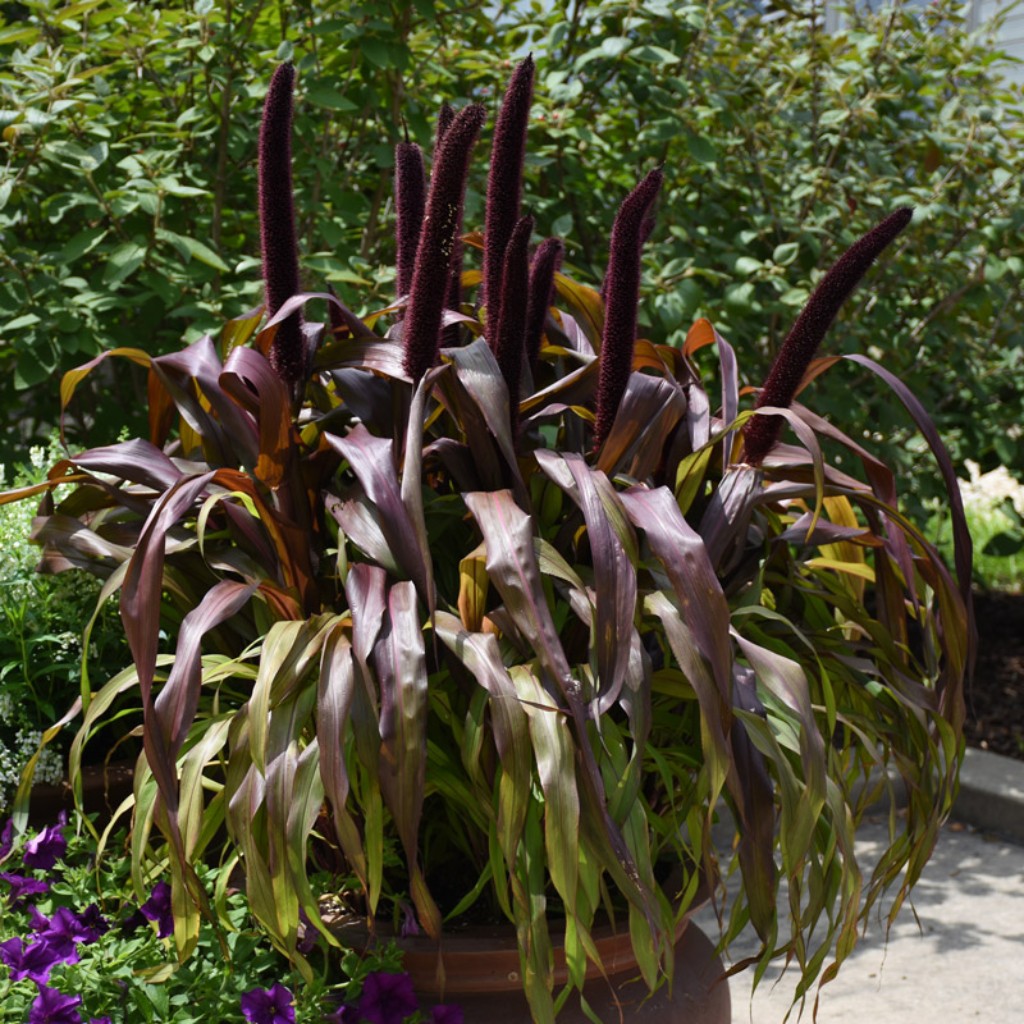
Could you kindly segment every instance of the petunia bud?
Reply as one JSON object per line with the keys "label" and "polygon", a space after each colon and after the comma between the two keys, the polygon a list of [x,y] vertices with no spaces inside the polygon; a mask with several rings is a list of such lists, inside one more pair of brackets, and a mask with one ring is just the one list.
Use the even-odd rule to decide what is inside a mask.
{"label": "petunia bud", "polygon": [[[287,300],[300,291],[299,266],[292,188],[291,157],[292,95],[295,71],[292,64],[282,64],[275,70],[265,101],[258,146],[258,201],[267,312],[272,317]],[[290,383],[299,382],[304,372],[304,343],[300,316],[297,312],[279,324],[270,355],[271,364],[282,379]]]}
{"label": "petunia bud", "polygon": [[417,247],[423,220],[426,200],[426,185],[422,152],[416,143],[404,142],[396,145],[395,160],[396,257],[397,285],[398,296],[407,295],[411,286]]}
{"label": "petunia bud", "polygon": [[640,282],[642,241],[649,233],[649,212],[658,194],[663,178],[662,170],[656,168],[649,173],[624,200],[615,219],[611,236],[609,262],[605,282],[605,322],[602,336],[596,406],[595,447],[600,447],[610,432],[617,410],[627,386],[631,370],[636,332]]}
{"label": "petunia bud", "polygon": [[534,221],[532,217],[526,215],[517,222],[507,245],[503,269],[501,299],[501,318],[495,329],[495,355],[508,389],[512,432],[515,438],[518,419],[519,392],[523,361],[529,279],[528,247]]}
{"label": "petunia bud", "polygon": [[404,368],[416,383],[436,361],[444,307],[453,253],[462,216],[462,207],[471,151],[486,116],[486,110],[481,105],[470,105],[460,111],[445,134],[433,166],[424,222],[420,237],[404,325]]}
{"label": "petunia bud", "polygon": [[[819,345],[842,305],[878,256],[911,221],[913,213],[912,206],[898,209],[851,246],[823,277],[799,315],[777,355],[761,390],[756,406],[789,407]],[[759,466],[777,440],[784,421],[781,416],[754,416],[744,427],[744,461],[751,465]]]}
{"label": "petunia bud", "polygon": [[[495,328],[500,321],[500,303],[505,251],[518,219],[527,127],[533,88],[534,63],[529,55],[515,70],[508,84],[500,112],[495,124],[486,200],[483,263],[483,285],[482,300],[487,306],[487,324]],[[489,328],[487,335],[492,347],[496,346],[496,332]]]}
{"label": "petunia bud", "polygon": [[535,252],[530,269],[528,302],[524,349],[532,370],[536,374],[545,319],[553,300],[555,275],[560,265],[564,249],[561,239],[549,238],[540,244]]}

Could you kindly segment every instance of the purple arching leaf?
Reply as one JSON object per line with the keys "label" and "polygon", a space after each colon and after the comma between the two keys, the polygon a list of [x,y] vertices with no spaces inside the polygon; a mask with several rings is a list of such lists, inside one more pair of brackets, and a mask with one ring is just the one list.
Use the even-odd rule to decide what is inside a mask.
{"label": "purple arching leaf", "polygon": [[486,569],[508,612],[536,654],[547,677],[546,685],[550,693],[557,694],[562,702],[567,702],[569,692],[578,690],[578,684],[574,681],[545,597],[533,541],[532,520],[516,503],[509,490],[465,494],[464,500],[482,533],[486,548]]}
{"label": "purple arching leaf", "polygon": [[256,591],[256,585],[224,580],[214,585],[198,605],[187,614],[179,627],[174,664],[154,703],[155,720],[170,759],[175,760],[192,726],[199,702],[201,682],[201,644],[205,634],[228,620],[244,607]]}
{"label": "purple arching leaf", "polygon": [[380,338],[335,295],[329,292],[304,292],[292,295],[264,325],[263,332],[277,326],[293,314],[301,309],[310,301],[319,300],[325,301],[343,321],[354,338],[369,341],[382,342]]}
{"label": "purple arching leaf", "polygon": [[[596,712],[603,715],[618,700],[625,678],[628,663],[636,609],[637,585],[635,570],[611,524],[594,478],[605,475],[589,468],[581,456],[572,453],[561,456],[575,486],[565,491],[583,512],[593,564],[596,598],[591,649],[595,651],[599,688]],[[553,453],[541,450],[536,453],[539,466],[561,487],[559,476],[551,468],[560,459]]]}
{"label": "purple arching leaf", "polygon": [[423,435],[427,400],[437,379],[449,370],[445,365],[427,371],[417,385],[411,404],[405,437],[401,487],[401,499],[413,529],[425,577],[425,602],[432,619],[436,606],[433,573],[433,563],[424,515],[423,496]]}
{"label": "purple arching leaf", "polygon": [[686,411],[686,399],[681,387],[675,380],[638,373],[630,373],[599,452],[597,468],[611,476],[622,470],[637,479],[645,480],[657,469],[661,460],[665,442]]}
{"label": "purple arching leaf", "polygon": [[152,356],[143,350],[129,347],[119,347],[106,350],[80,366],[66,372],[61,379],[60,388],[60,400],[61,404],[59,425],[61,442],[65,444],[64,427],[64,416],[77,387],[96,366],[107,359],[115,356],[127,358],[141,367],[149,369],[152,362]]}
{"label": "purple arching leaf", "polygon": [[187,513],[214,478],[213,471],[196,476],[185,476],[163,494],[150,513],[127,571],[120,598],[121,615],[134,662],[138,668],[140,685],[144,707],[149,707],[156,659],[160,617],[165,541],[168,531]]}
{"label": "purple arching leaf", "polygon": [[[221,389],[218,379],[223,368],[211,337],[204,335],[183,350],[154,358],[150,368],[166,390],[184,422],[204,440],[207,461],[214,465],[235,466],[240,462],[254,464],[257,450],[256,425]],[[206,408],[201,400],[201,394],[209,400],[210,408]]]}
{"label": "purple arching leaf", "polygon": [[959,588],[970,617],[973,633],[973,608],[971,591],[973,548],[954,467],[931,418],[920,402],[907,386],[889,371],[870,358],[859,354],[853,354],[843,357],[864,366],[881,378],[894,392],[908,411],[927,442],[936,460],[945,483],[951,509],[954,541],[954,558]]}
{"label": "purple arching leaf", "polygon": [[[732,688],[731,653],[728,633],[730,617],[728,603],[701,538],[684,519],[670,490],[664,487],[653,489],[633,487],[619,496],[633,525],[645,532],[652,553],[664,567],[675,593],[683,620],[693,634],[700,652],[710,666],[720,698],[726,704],[730,701]],[[727,709],[723,720],[728,721]]]}
{"label": "purple arching leaf", "polygon": [[430,574],[417,541],[416,531],[403,501],[394,459],[394,446],[391,440],[374,436],[361,424],[356,424],[343,438],[327,433],[323,435],[327,442],[347,460],[362,485],[364,491],[379,513],[379,525],[398,564],[406,575],[414,581],[425,603],[431,603]]}
{"label": "purple arching leaf", "polygon": [[34,518],[31,538],[44,546],[42,564],[46,571],[57,572],[69,567],[81,568],[98,575],[101,567],[108,573],[132,557],[133,551],[131,546],[116,544],[96,533],[83,524],[80,519],[56,513],[50,516]]}
{"label": "purple arching leaf", "polygon": [[[444,350],[443,355],[451,362],[458,382],[473,402],[483,419],[491,436],[495,439],[514,482],[517,494],[521,496],[526,492],[519,473],[511,427],[510,399],[502,374],[494,355],[485,340],[479,339],[465,347]],[[468,438],[472,446],[474,439]]]}
{"label": "purple arching leaf", "polygon": [[347,860],[366,892],[369,884],[365,852],[359,831],[347,808],[350,785],[345,758],[346,731],[356,692],[356,672],[351,644],[341,628],[334,628],[324,645],[319,674],[317,702],[317,735],[319,750],[319,769],[325,793],[331,805],[335,832]]}
{"label": "purple arching leaf", "polygon": [[[722,418],[727,425],[735,420],[739,411],[739,379],[737,363],[734,348],[712,327],[718,351],[720,371],[722,382]],[[733,445],[733,431],[726,431],[723,438],[723,466],[730,464]]]}
{"label": "purple arching leaf", "polygon": [[313,365],[317,371],[345,368],[374,371],[394,380],[400,380],[411,384],[411,379],[405,372],[403,365],[403,351],[401,345],[392,340],[372,334],[369,338],[345,339],[330,343],[318,352]]}
{"label": "purple arching leaf", "polygon": [[165,453],[147,441],[136,438],[109,446],[92,449],[74,456],[72,460],[75,465],[84,467],[93,472],[105,473],[149,487],[160,492],[167,490],[180,480],[183,474]]}
{"label": "purple arching leaf", "polygon": [[255,477],[272,490],[279,488],[293,459],[292,422],[289,393],[286,384],[265,358],[251,349],[242,347],[234,350],[228,358],[218,382],[223,391],[254,416],[258,425],[259,435],[258,457],[253,470]]}

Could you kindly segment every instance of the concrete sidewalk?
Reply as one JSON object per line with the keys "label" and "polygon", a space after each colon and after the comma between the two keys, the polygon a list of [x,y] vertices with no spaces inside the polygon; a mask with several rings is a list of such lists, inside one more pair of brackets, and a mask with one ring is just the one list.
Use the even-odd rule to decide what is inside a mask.
{"label": "concrete sidewalk", "polygon": [[[939,1024],[976,1020],[997,1024],[1024,1022],[1024,844],[956,821],[941,833],[935,852],[913,892],[913,910],[905,904],[885,943],[885,922],[876,911],[854,954],[843,965],[835,981],[821,989],[818,1024]],[[1024,763],[975,753],[965,767],[963,816],[990,828],[1006,829],[1007,822],[1024,824],[1024,802],[1007,803],[1007,791],[1024,793]],[[733,1024],[782,1024],[798,979],[795,972],[783,974],[773,967],[752,995],[750,970],[730,980]],[[858,858],[867,869],[887,835],[883,820],[868,820],[858,834]],[[752,932],[733,947],[732,956],[738,960],[758,949]],[[712,939],[717,933],[714,916],[704,911],[698,921]],[[813,994],[801,1019],[811,1021]]]}

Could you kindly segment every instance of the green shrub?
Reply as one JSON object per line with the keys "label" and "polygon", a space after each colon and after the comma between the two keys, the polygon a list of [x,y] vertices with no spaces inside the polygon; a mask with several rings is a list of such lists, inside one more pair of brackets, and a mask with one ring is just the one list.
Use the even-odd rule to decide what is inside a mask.
{"label": "green shrub", "polygon": [[[955,459],[1024,467],[1021,434],[1004,428],[1024,418],[1019,376],[1023,351],[1020,238],[1024,225],[1020,97],[1001,85],[991,42],[971,34],[953,1],[850,17],[847,30],[828,36],[800,5],[779,22],[738,17],[734,3],[624,2],[501,8],[497,20],[445,3],[347,4],[342,18],[335,4],[313,0],[298,14],[250,0],[230,4],[158,5],[108,0],[81,10],[50,0],[27,6],[0,34],[7,70],[0,75],[0,121],[8,163],[0,169],[0,359],[0,406],[7,411],[0,453],[48,432],[57,414],[52,389],[29,390],[105,347],[140,344],[153,353],[170,350],[184,332],[191,339],[260,300],[252,270],[258,247],[252,210],[256,116],[273,60],[292,56],[301,72],[296,124],[296,186],[300,209],[304,274],[358,294],[362,314],[393,296],[392,246],[388,202],[394,145],[406,124],[411,138],[427,144],[441,98],[490,100],[507,69],[504,54],[533,49],[542,87],[533,117],[526,189],[539,232],[566,237],[568,273],[595,280],[614,209],[642,166],[665,161],[663,230],[648,248],[644,319],[654,335],[678,343],[695,316],[708,315],[729,339],[753,354],[748,383],[756,383],[821,267],[893,206],[918,206],[916,231],[890,255],[885,286],[849,309],[835,329],[833,349],[876,353],[934,411]],[[841,399],[821,396],[821,407],[847,427],[870,434],[925,493],[932,487],[918,471],[920,450],[898,412],[850,369]],[[141,377],[118,383],[119,405],[141,409]],[[110,413],[96,398],[82,406],[85,425]],[[478,223],[482,196],[470,188],[466,222]]]}

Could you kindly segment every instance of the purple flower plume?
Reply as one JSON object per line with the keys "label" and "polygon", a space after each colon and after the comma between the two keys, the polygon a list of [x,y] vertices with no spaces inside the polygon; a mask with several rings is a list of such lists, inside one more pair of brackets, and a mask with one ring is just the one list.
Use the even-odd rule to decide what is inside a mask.
{"label": "purple flower plume", "polygon": [[600,447],[608,436],[630,376],[636,332],[641,270],[641,252],[643,240],[649,232],[649,212],[660,189],[664,175],[659,168],[651,171],[624,200],[614,221],[610,244],[609,261],[604,288],[606,308],[600,357],[596,407],[595,447]]}
{"label": "purple flower plume", "polygon": [[441,106],[438,113],[435,136],[434,151],[436,155],[444,136],[454,120],[455,116],[455,111],[446,100]]}
{"label": "purple flower plume", "polygon": [[532,370],[536,374],[545,319],[554,297],[555,274],[560,265],[564,248],[559,238],[548,238],[537,247],[530,268],[524,349]]}
{"label": "purple flower plume", "polygon": [[[911,221],[913,207],[901,207],[852,245],[831,268],[817,286],[786,338],[762,387],[756,406],[789,407],[822,339],[845,301],[878,256]],[[781,416],[755,416],[744,427],[744,461],[755,466],[760,465],[778,438],[784,421]]]}
{"label": "purple flower plume", "polygon": [[57,823],[46,827],[25,844],[22,860],[26,867],[47,871],[53,868],[57,860],[64,856],[67,845],[63,830],[67,823],[67,813],[63,811],[59,813]]}
{"label": "purple flower plume", "polygon": [[397,295],[407,295],[411,286],[417,247],[423,220],[426,198],[426,185],[422,151],[416,143],[404,142],[396,145],[395,160],[396,257],[397,285]]}
{"label": "purple flower plume", "polygon": [[500,322],[502,285],[506,249],[519,218],[519,207],[527,128],[533,88],[534,64],[529,55],[515,70],[509,82],[495,125],[486,199],[483,264],[483,283],[482,300],[487,306],[488,339],[493,349],[497,347],[496,327]]}
{"label": "purple flower plume", "polygon": [[294,1024],[295,1018],[294,998],[290,990],[278,982],[269,989],[255,989],[241,995],[241,1008],[246,1020],[256,1024]]}
{"label": "purple flower plume", "polygon": [[0,879],[9,886],[8,899],[12,906],[19,906],[27,896],[46,894],[49,888],[48,882],[13,873],[4,872],[0,874]]}
{"label": "purple flower plume", "polygon": [[529,273],[528,260],[528,245],[534,222],[532,217],[526,215],[517,222],[507,245],[502,275],[500,317],[495,332],[495,355],[508,389],[512,435],[514,440],[517,432],[520,383],[524,353]]}
{"label": "purple flower plume", "polygon": [[417,1010],[418,1004],[409,975],[405,973],[374,972],[367,976],[358,1008],[362,1018],[373,1024],[401,1024],[406,1018]]}
{"label": "purple flower plume", "polygon": [[[265,101],[259,138],[258,199],[263,267],[268,315],[272,317],[288,299],[300,291],[298,252],[292,189],[291,160],[292,98],[295,71],[292,64],[282,64],[275,70]],[[271,364],[282,379],[295,384],[302,378],[304,367],[304,343],[300,315],[296,312],[279,325],[270,353]]]}
{"label": "purple flower plume", "polygon": [[435,364],[451,265],[462,213],[463,199],[471,152],[486,115],[484,107],[473,104],[460,111],[445,134],[433,166],[424,222],[420,237],[404,325],[404,369],[415,383]]}
{"label": "purple flower plume", "polygon": [[27,1024],[81,1024],[81,1015],[77,1008],[83,1002],[80,995],[71,996],[41,984],[38,993],[30,1006]]}
{"label": "purple flower plume", "polygon": [[[447,309],[457,310],[461,307],[462,295],[461,280],[464,248],[461,240],[462,228],[461,210],[460,217],[455,234],[445,304]],[[435,161],[443,139],[455,117],[455,111],[446,100],[439,110],[437,119],[434,146]],[[459,329],[458,324],[452,324],[442,329],[440,347],[455,346],[458,342]]]}
{"label": "purple flower plume", "polygon": [[140,912],[146,919],[158,923],[158,937],[163,938],[170,936],[173,932],[174,925],[171,904],[171,886],[166,882],[160,881],[154,887],[150,896],[140,907]]}

